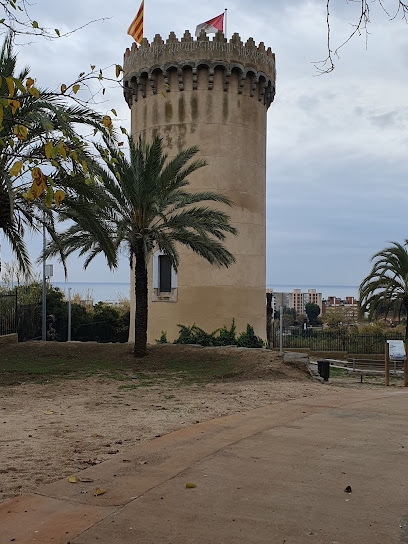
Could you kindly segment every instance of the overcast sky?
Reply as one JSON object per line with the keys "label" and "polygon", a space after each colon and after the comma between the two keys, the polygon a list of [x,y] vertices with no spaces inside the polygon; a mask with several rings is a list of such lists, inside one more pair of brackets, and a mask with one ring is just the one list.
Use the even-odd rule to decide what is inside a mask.
{"label": "overcast sky", "polygon": [[[408,73],[408,25],[399,19],[390,22],[385,14],[373,3],[367,49],[365,36],[357,37],[341,50],[334,72],[317,77],[313,62],[326,58],[325,0],[232,0],[222,3],[212,0],[202,3],[180,0],[145,0],[145,36],[151,41],[157,32],[165,39],[172,30],[180,38],[186,28],[193,32],[196,26],[228,9],[227,36],[237,31],[245,42],[251,35],[257,43],[262,41],[276,53],[277,71],[277,94],[268,112],[267,181],[267,284],[317,285],[322,284],[357,285],[369,271],[371,256],[391,241],[403,242],[408,235],[407,215]],[[20,48],[20,65],[29,64],[40,86],[56,87],[73,79],[92,64],[103,68],[123,61],[123,53],[133,42],[126,32],[139,7],[139,1],[88,0],[64,2],[37,0],[32,9],[33,16],[41,25],[68,31],[101,16],[109,19],[94,23],[65,39],[52,42],[40,41]],[[80,260],[70,259],[69,266],[69,281],[129,281],[128,259],[124,255],[120,268],[111,275],[102,258],[83,273]],[[342,42],[352,30],[358,14],[358,5],[341,0],[333,0],[331,23],[334,45]],[[111,88],[105,95],[106,101],[98,106],[103,113],[115,108],[123,126],[130,127],[130,112],[119,89]],[[64,281],[63,268],[54,261],[54,281]],[[33,261],[39,254],[39,241],[29,241]],[[12,260],[9,248],[3,244],[3,262]],[[387,0],[383,3],[391,12],[397,1]]]}

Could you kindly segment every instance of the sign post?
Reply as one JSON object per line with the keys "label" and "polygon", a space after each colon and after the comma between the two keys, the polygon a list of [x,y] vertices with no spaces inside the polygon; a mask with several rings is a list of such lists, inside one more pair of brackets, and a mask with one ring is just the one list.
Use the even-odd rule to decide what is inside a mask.
{"label": "sign post", "polygon": [[389,387],[389,377],[390,361],[404,361],[404,387],[408,387],[408,366],[405,345],[402,340],[387,340],[385,348],[385,385]]}

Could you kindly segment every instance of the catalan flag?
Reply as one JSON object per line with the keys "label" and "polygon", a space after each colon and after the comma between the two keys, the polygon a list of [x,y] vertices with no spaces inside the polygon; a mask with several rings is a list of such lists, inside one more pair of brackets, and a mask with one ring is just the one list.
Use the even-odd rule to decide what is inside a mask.
{"label": "catalan flag", "polygon": [[142,0],[139,10],[135,18],[128,29],[127,34],[133,37],[136,42],[140,44],[142,40],[143,36],[143,29],[144,7],[144,0]]}

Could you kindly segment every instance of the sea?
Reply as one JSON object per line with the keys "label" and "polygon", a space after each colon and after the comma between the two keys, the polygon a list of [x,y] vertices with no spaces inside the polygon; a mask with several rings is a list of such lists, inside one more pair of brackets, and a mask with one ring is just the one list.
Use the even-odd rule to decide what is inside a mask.
{"label": "sea", "polygon": [[[124,298],[130,299],[130,283],[96,282],[51,282],[53,286],[59,287],[64,292],[68,299],[68,289],[71,288],[71,296],[78,293],[82,299],[92,298],[95,304],[100,301],[114,303]],[[277,292],[292,292],[294,288],[298,288],[305,292],[310,288],[315,289],[317,293],[322,293],[323,299],[327,299],[330,295],[343,299],[347,296],[352,296],[358,299],[358,286],[348,285],[314,285],[292,284],[288,285],[276,284],[268,284],[266,288],[271,288]]]}

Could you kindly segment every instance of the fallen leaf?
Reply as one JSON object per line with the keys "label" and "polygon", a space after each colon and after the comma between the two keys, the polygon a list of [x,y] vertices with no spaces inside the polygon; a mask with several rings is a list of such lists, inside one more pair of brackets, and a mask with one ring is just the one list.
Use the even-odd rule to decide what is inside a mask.
{"label": "fallen leaf", "polygon": [[132,460],[125,459],[121,460],[126,463],[130,463],[131,461]]}
{"label": "fallen leaf", "polygon": [[109,450],[107,453],[112,455],[115,454],[119,453],[119,450]]}
{"label": "fallen leaf", "polygon": [[55,413],[52,411],[45,411],[44,414],[47,415],[51,415]]}
{"label": "fallen leaf", "polygon": [[86,478],[86,477],[84,478],[79,478],[79,482],[86,483],[90,483],[94,481],[94,480],[90,478]]}
{"label": "fallen leaf", "polygon": [[71,483],[76,483],[78,482],[78,478],[76,476],[72,476],[68,478],[68,481]]}
{"label": "fallen leaf", "polygon": [[97,433],[93,433],[92,436],[93,437],[101,437],[103,436]]}
{"label": "fallen leaf", "polygon": [[352,489],[351,486],[348,486],[343,490],[347,493],[352,493]]}
{"label": "fallen leaf", "polygon": [[97,488],[95,491],[94,495],[97,496],[101,495],[107,492],[105,491],[107,490],[100,489],[102,488]]}
{"label": "fallen leaf", "polygon": [[188,488],[195,488],[197,487],[196,484],[190,483],[186,483],[185,487]]}

